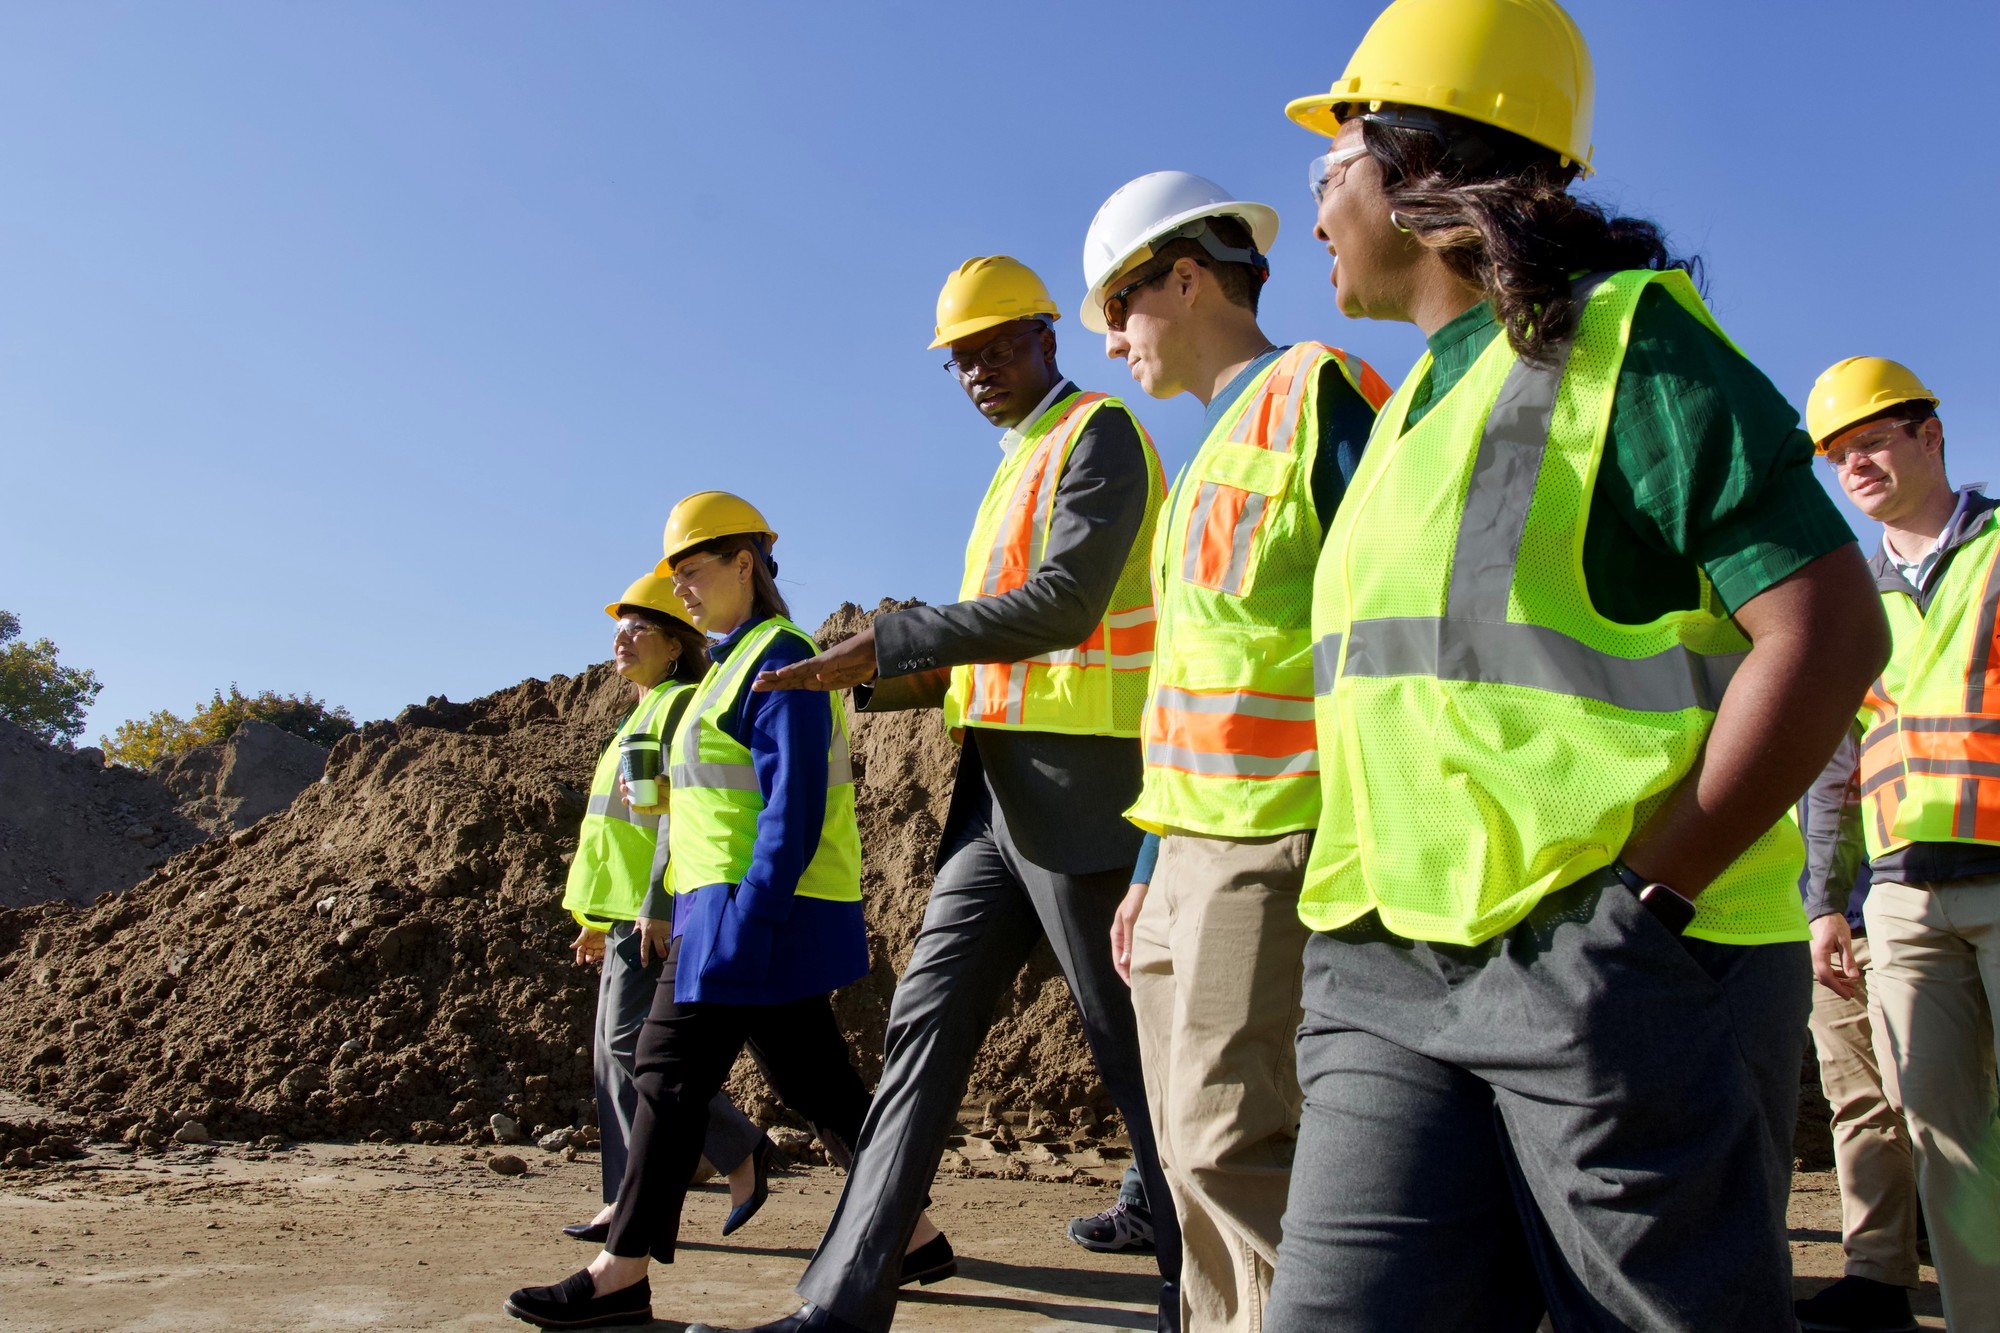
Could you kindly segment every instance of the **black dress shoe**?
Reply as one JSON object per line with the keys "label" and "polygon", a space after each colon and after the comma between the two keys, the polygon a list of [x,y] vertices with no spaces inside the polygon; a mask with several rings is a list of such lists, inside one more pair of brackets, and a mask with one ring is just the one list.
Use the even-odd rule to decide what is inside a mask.
{"label": "black dress shoe", "polygon": [[561,1229],[564,1235],[577,1241],[600,1244],[608,1240],[609,1230],[609,1223],[592,1222],[567,1225]]}
{"label": "black dress shoe", "polygon": [[947,1238],[940,1234],[916,1250],[905,1253],[898,1286],[915,1284],[930,1285],[957,1275],[956,1258]]}
{"label": "black dress shoe", "polygon": [[601,1297],[595,1296],[593,1278],[587,1268],[552,1286],[529,1287],[516,1290],[504,1304],[503,1310],[517,1318],[540,1327],[561,1329],[644,1324],[652,1321],[649,1280],[643,1277],[633,1285]]}
{"label": "black dress shoe", "polygon": [[806,1303],[789,1315],[745,1329],[733,1330],[702,1323],[688,1325],[686,1333],[863,1333],[859,1328],[837,1317],[831,1311]]}
{"label": "black dress shoe", "polygon": [[724,1223],[721,1233],[725,1238],[750,1221],[769,1198],[768,1171],[770,1155],[775,1151],[775,1145],[766,1138],[752,1155],[754,1179],[752,1195],[745,1203],[732,1207]]}

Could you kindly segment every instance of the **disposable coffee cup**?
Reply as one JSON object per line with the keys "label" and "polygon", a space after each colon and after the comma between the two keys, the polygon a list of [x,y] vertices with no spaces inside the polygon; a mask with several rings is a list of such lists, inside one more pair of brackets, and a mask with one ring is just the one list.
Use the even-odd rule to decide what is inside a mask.
{"label": "disposable coffee cup", "polygon": [[639,735],[628,737],[621,744],[620,771],[626,782],[629,801],[634,806],[651,806],[659,804],[659,777],[662,745],[657,737]]}

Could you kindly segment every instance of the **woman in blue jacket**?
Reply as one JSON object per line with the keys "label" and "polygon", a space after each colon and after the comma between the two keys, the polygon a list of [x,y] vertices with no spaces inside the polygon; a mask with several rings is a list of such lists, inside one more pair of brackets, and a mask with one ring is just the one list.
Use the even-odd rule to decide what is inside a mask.
{"label": "woman in blue jacket", "polygon": [[[660,574],[669,576],[697,626],[712,637],[711,664],[662,757],[671,777],[668,875],[674,898],[673,985],[660,985],[639,1042],[635,1066],[641,1101],[605,1249],[590,1266],[557,1285],[516,1290],[505,1310],[529,1323],[566,1329],[650,1321],[649,1257],[671,1263],[682,1201],[701,1150],[710,1101],[747,1043],[783,1102],[812,1122],[837,1158],[857,1139],[870,1102],[831,1009],[831,992],[867,974],[869,960],[860,895],[860,852],[844,705],[837,695],[800,692],[752,693],[754,676],[812,656],[818,647],[788,616],[769,551],[775,537],[757,510],[731,494],[704,491],[681,502],[670,516]],[[925,1221],[905,1262],[905,1280],[936,1280],[956,1270],[948,1244]]]}

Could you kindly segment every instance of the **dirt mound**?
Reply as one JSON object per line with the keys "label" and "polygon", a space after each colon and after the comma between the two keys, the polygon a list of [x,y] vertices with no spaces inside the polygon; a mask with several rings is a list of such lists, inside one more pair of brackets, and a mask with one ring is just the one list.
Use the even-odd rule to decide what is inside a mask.
{"label": "dirt mound", "polygon": [[150,773],[172,793],[185,817],[213,834],[228,834],[288,807],[300,792],[318,780],[325,768],[328,750],[265,721],[249,718],[225,740],[163,759]]}
{"label": "dirt mound", "polygon": [[0,908],[50,901],[86,904],[104,893],[126,889],[159,863],[209,835],[179,810],[176,795],[148,775],[128,768],[106,767],[102,752],[92,747],[69,752],[52,746],[15,724],[0,719]]}
{"label": "dirt mound", "polygon": [[[82,910],[55,904],[0,912],[0,1080],[40,1103],[80,1115],[97,1131],[155,1144],[190,1119],[222,1137],[380,1137],[474,1141],[497,1111],[536,1132],[592,1121],[589,1048],[595,977],[569,961],[572,927],[558,902],[594,760],[628,705],[629,688],[602,665],[575,677],[529,682],[466,705],[436,698],[343,739],[328,756],[323,777],[281,813],[177,855],[125,895]],[[839,996],[839,1014],[873,1080],[894,976],[918,930],[955,757],[933,714],[860,719],[855,738],[874,972]],[[1060,979],[1044,953],[1004,1002],[975,1072],[973,1097],[1012,1111],[1036,1107],[1082,1123],[1108,1113]],[[774,1106],[746,1062],[735,1085],[746,1106],[769,1120]],[[867,622],[851,605],[827,623],[822,638],[841,638]]]}

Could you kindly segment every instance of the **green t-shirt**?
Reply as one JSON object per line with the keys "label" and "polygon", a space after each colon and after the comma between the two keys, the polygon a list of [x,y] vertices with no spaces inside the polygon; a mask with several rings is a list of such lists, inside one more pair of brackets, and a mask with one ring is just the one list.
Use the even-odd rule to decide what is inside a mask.
{"label": "green t-shirt", "polygon": [[[1792,407],[1755,365],[1721,341],[1668,294],[1652,287],[1641,298],[1619,380],[1585,533],[1583,558],[1587,587],[1599,613],[1618,623],[1639,624],[1698,604],[1697,567],[1706,572],[1730,612],[1813,561],[1856,538],[1811,471],[1815,452]],[[1454,319],[1427,339],[1433,360],[1427,382],[1415,387],[1405,430],[1450,390],[1500,332],[1491,304],[1483,303]]]}

